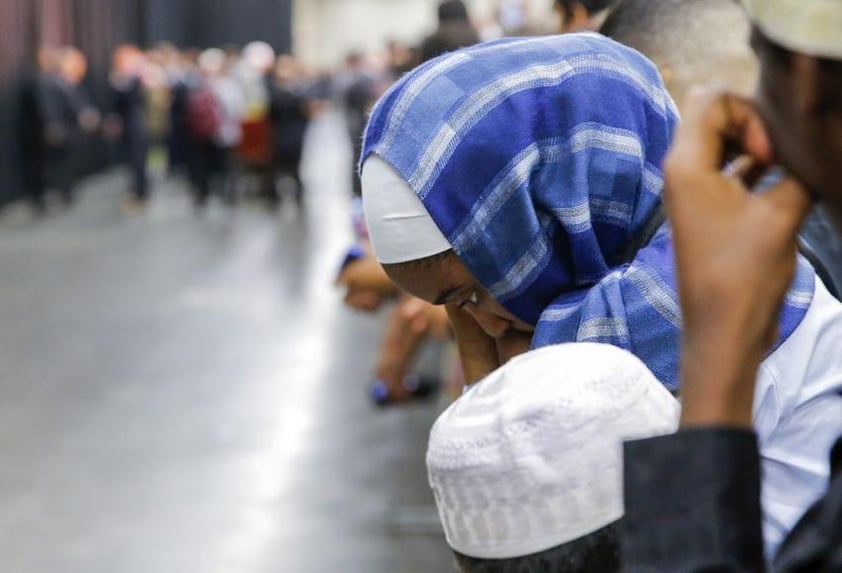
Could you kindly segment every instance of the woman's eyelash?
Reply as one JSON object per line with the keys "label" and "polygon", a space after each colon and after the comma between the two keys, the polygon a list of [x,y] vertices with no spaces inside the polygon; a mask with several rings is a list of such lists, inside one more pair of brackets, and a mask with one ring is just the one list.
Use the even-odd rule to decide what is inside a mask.
{"label": "woman's eyelash", "polygon": [[472,291],[470,295],[458,305],[460,309],[470,303],[474,305],[478,304],[478,295],[477,291]]}

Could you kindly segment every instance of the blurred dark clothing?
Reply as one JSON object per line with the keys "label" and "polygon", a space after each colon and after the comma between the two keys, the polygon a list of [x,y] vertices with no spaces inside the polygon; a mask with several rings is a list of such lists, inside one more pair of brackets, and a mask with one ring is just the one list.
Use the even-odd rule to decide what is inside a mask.
{"label": "blurred dark clothing", "polygon": [[193,137],[200,141],[207,141],[214,140],[220,128],[221,122],[221,111],[219,103],[209,82],[204,79],[191,87],[188,98],[187,107],[187,113],[188,127]]}
{"label": "blurred dark clothing", "polygon": [[[185,95],[183,128],[187,154],[187,163],[189,176],[194,189],[195,204],[200,208],[206,204],[214,190],[218,190],[218,195],[228,203],[233,202],[234,196],[233,188],[234,180],[232,172],[234,151],[241,135],[239,117],[232,117],[230,109],[226,109],[225,101],[220,90],[220,84],[202,77],[195,77],[190,79]],[[236,134],[224,135],[227,128],[232,128],[232,121],[236,126]]]}
{"label": "blurred dark clothing", "polygon": [[457,22],[466,22],[469,20],[467,8],[462,0],[443,0],[438,7],[438,18],[440,23]]}
{"label": "blurred dark clothing", "polygon": [[179,170],[188,168],[188,133],[187,110],[189,89],[183,78],[179,78],[171,84],[170,89],[169,133],[167,139],[168,161],[168,173],[173,174]]}
{"label": "blurred dark clothing", "polygon": [[800,246],[801,253],[805,255],[814,267],[818,275],[833,296],[842,301],[842,239],[835,231],[824,205],[820,204],[814,208],[805,221],[799,234]]}
{"label": "blurred dark clothing", "polygon": [[275,184],[278,176],[286,175],[292,177],[296,185],[296,196],[300,200],[302,191],[302,184],[299,173],[305,135],[309,120],[307,109],[309,99],[307,94],[293,86],[278,85],[271,77],[267,77],[266,85],[269,96],[269,119],[272,126],[272,144],[273,154],[265,191],[270,200],[276,199]]}
{"label": "blurred dark clothing", "polygon": [[45,186],[44,175],[46,157],[45,124],[42,96],[44,77],[40,74],[32,74],[22,79],[18,93],[18,110],[16,131],[20,148],[21,173],[23,190],[27,198],[37,210],[43,210]]}
{"label": "blurred dark clothing", "polygon": [[41,93],[44,118],[47,128],[56,130],[55,136],[50,143],[57,144],[72,140],[77,135],[81,132],[79,121],[80,116],[86,107],[91,106],[91,101],[84,89],[79,85],[74,85],[57,77],[45,76],[41,84],[42,88]]}
{"label": "blurred dark clothing", "polygon": [[343,96],[347,126],[352,148],[353,157],[352,172],[352,188],[355,197],[361,196],[361,185],[357,167],[362,149],[362,141],[367,120],[367,115],[377,96],[377,82],[368,74],[362,71],[358,71],[353,74]]}
{"label": "blurred dark clothing", "polygon": [[[230,169],[230,156],[228,150],[220,146],[210,139],[196,141],[194,145],[190,173],[190,177],[194,187],[194,198],[197,206],[204,206],[210,197],[213,184],[217,182],[224,186],[228,184],[227,176]],[[219,194],[228,199],[227,189],[222,189]]]}
{"label": "blurred dark clothing", "polygon": [[92,101],[83,86],[70,83],[60,78],[48,75],[42,77],[40,93],[43,116],[46,151],[46,168],[45,185],[58,189],[66,202],[72,201],[74,188],[83,171],[86,146],[86,137],[81,126],[82,113],[93,108]]}
{"label": "blurred dark clothing", "polygon": [[440,25],[436,32],[423,41],[420,48],[420,58],[422,63],[445,53],[449,52],[478,43],[479,39],[478,34],[468,21],[463,22],[450,22]]}
{"label": "blurred dark clothing", "polygon": [[330,73],[321,73],[311,84],[308,90],[308,97],[315,100],[326,101],[330,100],[332,95],[333,83],[333,79]]}
{"label": "blurred dark clothing", "polygon": [[439,24],[435,33],[425,39],[420,46],[420,58],[422,63],[445,53],[475,44],[479,42],[479,35],[469,21],[467,9],[461,0],[446,0],[440,4],[438,10]]}
{"label": "blurred dark clothing", "polygon": [[[626,443],[624,460],[625,512],[623,523],[622,552],[625,572],[636,573],[762,572],[766,570],[761,529],[760,484],[760,461],[756,435],[751,431],[711,428],[680,431],[672,435]],[[829,492],[807,512],[784,542],[775,560],[774,571],[782,573],[842,573],[842,438],[831,453],[831,479]]]}
{"label": "blurred dark clothing", "polygon": [[188,79],[185,88],[183,107],[183,117],[179,119],[184,128],[183,135],[189,179],[193,187],[194,198],[196,205],[203,206],[211,195],[211,182],[219,172],[224,155],[221,149],[215,143],[214,136],[219,124],[219,112],[216,100],[209,84],[205,79],[197,75]]}
{"label": "blurred dark clothing", "polygon": [[131,191],[135,198],[142,201],[148,197],[148,180],[146,170],[149,140],[146,123],[146,99],[143,85],[138,77],[116,79],[111,83],[112,101],[112,113],[118,117],[122,126],[120,141],[123,158],[129,165],[132,177],[132,187]]}
{"label": "blurred dark clothing", "polygon": [[305,132],[308,124],[308,117],[306,111],[307,99],[305,95],[290,87],[274,86],[270,92],[270,103],[269,116],[274,128],[273,148],[276,161],[283,164],[296,165],[300,162]]}
{"label": "blurred dark clothing", "polygon": [[389,65],[389,75],[390,83],[393,83],[400,79],[403,75],[415,68],[420,61],[420,50],[418,46],[416,46],[407,49],[409,50],[407,59],[404,61],[392,61]]}
{"label": "blurred dark clothing", "polygon": [[345,105],[348,128],[353,138],[361,138],[366,125],[367,115],[376,97],[377,82],[369,75],[362,71],[354,74],[343,96],[343,101]]}

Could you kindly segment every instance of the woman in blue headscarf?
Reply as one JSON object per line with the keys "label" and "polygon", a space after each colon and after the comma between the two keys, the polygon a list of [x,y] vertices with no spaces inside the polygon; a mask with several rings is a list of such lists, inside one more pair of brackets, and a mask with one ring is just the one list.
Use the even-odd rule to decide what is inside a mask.
{"label": "woman in blue headscarf", "polygon": [[[660,211],[663,182],[661,166],[679,118],[655,66],[638,53],[595,33],[503,40],[463,49],[426,63],[403,78],[379,101],[370,118],[361,157],[364,208],[374,252],[391,278],[405,290],[432,303],[447,305],[468,379],[479,379],[516,353],[558,342],[585,341],[610,343],[637,354],[668,389],[677,393],[681,327],[670,229],[664,224],[644,246],[637,245]],[[842,432],[840,400],[823,399],[838,391],[842,360],[826,350],[827,331],[842,332],[842,311],[802,258],[782,311],[779,340],[761,369],[755,403],[755,423],[765,461],[764,499],[768,544],[772,548],[822,490],[829,472],[827,452],[804,442],[817,420],[835,436]]]}
{"label": "woman in blue headscarf", "polygon": [[[643,233],[660,208],[663,183],[660,167],[679,118],[655,66],[635,51],[593,33],[555,37],[501,40],[456,52],[415,69],[384,96],[373,111],[366,135],[362,159],[364,206],[375,254],[396,283],[421,299],[449,305],[458,333],[483,345],[469,330],[471,321],[459,320],[461,308],[485,333],[502,344],[514,333],[525,333],[533,347],[571,340],[609,342],[637,354],[668,388],[676,391],[680,326],[670,233],[663,228],[644,249],[629,258],[628,247]],[[809,267],[802,265],[783,315],[782,340],[796,327],[810,302],[814,277]],[[484,355],[478,375],[496,366],[488,351],[468,353],[467,365]]]}

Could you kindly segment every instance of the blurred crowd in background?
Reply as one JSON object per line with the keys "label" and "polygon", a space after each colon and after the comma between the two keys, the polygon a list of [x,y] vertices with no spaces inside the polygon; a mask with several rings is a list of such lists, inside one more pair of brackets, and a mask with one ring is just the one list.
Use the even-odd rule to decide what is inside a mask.
{"label": "blurred crowd in background", "polygon": [[[337,281],[345,290],[345,303],[357,310],[374,313],[386,302],[398,300],[387,321],[382,351],[375,364],[369,398],[377,405],[397,404],[428,396],[439,388],[439,380],[421,377],[411,371],[417,354],[426,338],[450,339],[450,327],[444,310],[399,292],[370,254],[359,201],[360,185],[356,164],[370,107],[403,74],[440,54],[503,36],[572,31],[594,27],[590,11],[581,11],[586,3],[557,1],[546,4],[560,20],[540,30],[531,25],[524,2],[500,2],[491,20],[477,21],[462,0],[446,0],[437,5],[438,27],[413,46],[393,39],[376,52],[350,51],[338,69],[312,69],[291,54],[278,54],[267,42],[255,41],[242,46],[228,45],[200,50],[162,43],[146,48],[125,44],[114,49],[105,92],[94,98],[85,54],[74,46],[43,46],[38,50],[37,67],[26,74],[19,91],[19,129],[23,196],[37,218],[46,215],[52,205],[71,206],[80,192],[83,178],[107,165],[123,164],[131,174],[122,205],[126,215],[141,211],[160,181],[175,177],[187,181],[195,208],[200,211],[213,199],[231,207],[241,200],[256,200],[273,210],[286,200],[301,204],[307,192],[299,171],[309,122],[330,109],[343,115],[353,160],[347,173],[357,242],[349,249]],[[443,370],[454,395],[460,390],[462,379],[455,352]],[[599,13],[607,2],[594,2],[592,12]]]}
{"label": "blurred crowd in background", "polygon": [[[309,121],[332,106],[343,110],[355,156],[358,152],[368,108],[398,77],[420,63],[445,52],[504,35],[530,33],[521,8],[501,2],[496,19],[475,26],[463,2],[450,0],[438,6],[439,27],[417,46],[390,40],[378,53],[350,52],[337,70],[312,69],[290,54],[278,54],[265,42],[253,42],[243,46],[227,45],[203,50],[178,48],[165,42],[145,49],[134,45],[119,45],[112,53],[107,93],[93,98],[86,54],[73,46],[41,46],[37,53],[37,68],[27,72],[19,88],[18,127],[24,195],[37,215],[46,213],[49,195],[55,193],[66,206],[72,204],[82,178],[104,164],[124,162],[132,174],[124,205],[127,213],[141,208],[151,192],[149,169],[188,177],[197,207],[204,206],[213,194],[231,204],[244,194],[258,194],[269,206],[276,206],[284,193],[301,200],[303,188],[299,173],[302,147]],[[355,196],[360,194],[355,165],[349,175]]]}
{"label": "blurred crowd in background", "polygon": [[38,66],[21,88],[21,122],[29,128],[21,129],[26,196],[36,214],[45,213],[48,193],[55,191],[65,204],[72,204],[80,180],[96,164],[96,153],[129,165],[132,176],[124,205],[129,212],[142,207],[150,193],[149,169],[188,177],[197,207],[204,206],[213,194],[232,204],[243,191],[244,175],[254,175],[253,190],[271,206],[278,205],[279,195],[275,183],[282,175],[291,178],[293,196],[300,200],[302,191],[299,168],[307,123],[331,102],[346,104],[355,124],[353,133],[360,133],[364,110],[389,82],[391,68],[368,66],[360,55],[349,55],[346,67],[332,75],[309,70],[291,55],[276,55],[268,43],[254,42],[241,49],[233,46],[203,50],[180,50],[166,43],[146,50],[130,45],[119,46],[113,53],[106,101],[95,103],[86,86],[86,57],[73,46],[40,48]]}
{"label": "blurred crowd in background", "polygon": [[[0,105],[0,128],[14,118],[14,132],[0,147],[0,205],[20,199],[29,230],[61,229],[58,213],[86,213],[79,197],[97,187],[86,179],[114,170],[99,187],[113,194],[110,215],[122,230],[147,220],[168,193],[184,197],[175,225],[213,226],[218,211],[229,221],[262,222],[276,243],[300,247],[308,261],[329,259],[317,281],[333,305],[372,315],[382,334],[376,354],[353,358],[371,367],[351,383],[370,409],[397,409],[434,396],[449,405],[431,433],[426,463],[441,522],[461,572],[526,571],[526,564],[571,563],[570,571],[619,571],[619,539],[654,524],[653,548],[672,533],[671,516],[635,521],[634,479],[644,495],[645,515],[672,491],[649,480],[650,469],[617,447],[623,440],[676,431],[681,406],[692,413],[701,393],[681,385],[692,327],[681,307],[690,292],[678,237],[691,223],[734,221],[728,209],[666,211],[698,193],[679,194],[667,156],[679,124],[708,128],[709,166],[700,147],[686,154],[685,187],[739,188],[732,210],[769,201],[790,181],[776,168],[760,176],[775,160],[795,174],[804,149],[820,149],[835,141],[822,125],[839,92],[838,36],[803,26],[804,38],[824,37],[832,62],[792,57],[750,24],[738,2],[718,0],[408,0],[404,3],[362,0],[360,14],[333,0],[267,0],[246,10],[232,0],[186,0],[169,10],[164,0],[139,0],[131,4],[144,17],[138,26],[125,9],[130,0],[102,0],[123,16],[124,30],[99,36],[87,34],[109,18],[79,0],[9,0],[5,13],[32,16],[13,64],[0,65],[0,104],[13,93],[14,105]],[[756,539],[738,546],[771,559],[807,508],[823,495],[831,465],[824,463],[840,428],[839,354],[832,351],[833,327],[842,332],[842,249],[823,209],[787,223],[788,250],[803,255],[781,280],[782,326],[762,344],[778,339],[761,364],[757,396],[775,396],[750,402],[753,386],[722,402],[741,406],[739,424],[757,431],[741,460],[764,462],[743,472],[757,482],[736,498],[754,502],[763,479],[764,507],[737,508]],[[722,293],[774,273],[773,264],[742,265],[736,257],[723,267],[744,279],[724,280]],[[339,230],[338,248],[325,257],[310,250],[313,226],[288,224],[317,216],[320,229]],[[710,95],[708,118],[683,107],[698,82],[721,83],[734,93]],[[411,4],[436,20],[407,41],[414,22],[396,22],[394,37],[381,34],[389,19]],[[695,264],[759,238],[750,225],[712,249],[700,240]],[[379,32],[349,34],[333,43],[331,32],[375,22]],[[769,210],[744,217],[759,230],[775,213]],[[429,341],[437,345],[432,373],[420,357]],[[731,228],[726,226],[698,227],[698,237],[715,238]],[[587,392],[558,384],[584,372]],[[769,136],[759,126],[778,113],[784,119]],[[322,337],[323,319],[308,312],[303,319]],[[798,101],[799,113],[785,117],[786,97]],[[576,341],[556,357],[542,348]],[[184,299],[217,299],[191,287]],[[715,484],[708,462],[693,470]],[[343,224],[325,222],[328,201]],[[830,155],[812,166],[818,174],[834,163]],[[250,34],[260,20],[268,21],[269,34]],[[758,109],[748,102],[760,76]],[[693,524],[680,504],[676,523]],[[666,547],[668,559],[693,547]],[[752,329],[745,318],[732,342]],[[824,190],[828,178],[802,181]],[[795,190],[804,204],[819,197]],[[747,155],[732,162],[734,143]],[[285,311],[275,324],[294,324]],[[287,263],[298,274],[302,256]],[[249,15],[228,28],[226,18]],[[246,307],[239,292],[231,307]],[[697,521],[711,520],[702,506]],[[736,521],[726,515],[726,534]]]}
{"label": "blurred crowd in background", "polygon": [[[350,248],[337,281],[346,290],[345,303],[357,310],[374,313],[386,302],[398,300],[388,317],[381,355],[377,358],[369,391],[372,402],[382,406],[427,397],[438,389],[440,380],[420,377],[411,370],[419,350],[428,337],[446,341],[451,335],[445,311],[399,292],[369,253],[359,200],[360,186],[356,164],[370,107],[397,79],[416,66],[443,53],[505,35],[529,33],[522,3],[501,2],[495,19],[477,25],[462,0],[446,0],[437,6],[438,27],[414,46],[392,39],[377,52],[350,51],[338,69],[313,69],[289,53],[278,54],[267,42],[255,41],[242,46],[228,45],[199,50],[162,43],[146,48],[124,43],[112,51],[107,80],[93,83],[86,54],[76,47],[43,45],[37,51],[37,68],[26,71],[18,93],[18,126],[22,196],[36,218],[71,207],[84,188],[84,177],[120,163],[130,174],[121,207],[127,216],[142,211],[160,182],[175,178],[187,182],[196,211],[201,211],[212,199],[230,207],[243,200],[261,202],[267,209],[277,209],[285,200],[300,204],[307,194],[300,170],[308,124],[331,109],[343,116],[353,159],[347,172],[357,242]],[[444,371],[455,394],[463,381],[454,350]],[[106,90],[91,87],[106,84]]]}

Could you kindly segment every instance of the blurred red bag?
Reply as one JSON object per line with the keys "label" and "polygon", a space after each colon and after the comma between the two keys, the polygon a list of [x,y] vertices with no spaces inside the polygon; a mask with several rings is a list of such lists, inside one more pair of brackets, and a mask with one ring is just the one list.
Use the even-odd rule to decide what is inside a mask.
{"label": "blurred red bag", "polygon": [[248,120],[242,123],[242,138],[238,150],[238,154],[242,162],[250,165],[259,166],[265,166],[270,162],[271,156],[271,134],[270,123],[266,118],[259,120]]}

